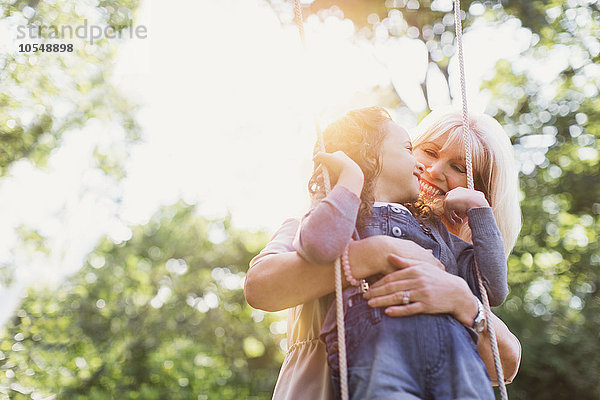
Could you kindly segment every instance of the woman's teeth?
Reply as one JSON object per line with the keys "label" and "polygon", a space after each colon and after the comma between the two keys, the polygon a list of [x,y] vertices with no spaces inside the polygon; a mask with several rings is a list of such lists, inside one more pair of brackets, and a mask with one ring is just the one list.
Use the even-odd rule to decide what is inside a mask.
{"label": "woman's teeth", "polygon": [[437,188],[431,185],[430,185],[426,182],[421,180],[420,183],[420,187],[422,192],[424,192],[429,195],[433,196],[437,196],[444,195],[444,192]]}

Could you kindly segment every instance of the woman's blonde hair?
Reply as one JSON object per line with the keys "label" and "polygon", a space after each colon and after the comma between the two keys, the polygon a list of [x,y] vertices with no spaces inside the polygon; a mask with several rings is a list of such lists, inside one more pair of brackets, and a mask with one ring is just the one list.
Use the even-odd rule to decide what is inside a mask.
{"label": "woman's blonde hair", "polygon": [[[483,192],[491,207],[498,226],[504,240],[505,250],[507,257],[512,251],[521,228],[521,213],[519,201],[519,190],[518,171],[511,142],[501,125],[491,116],[484,114],[469,114],[469,126],[472,137],[472,155],[474,182],[475,189]],[[464,149],[462,113],[458,110],[452,109],[442,109],[434,111],[427,115],[411,133],[414,149],[425,143],[433,141],[444,135],[449,134],[443,148],[456,145]],[[464,224],[459,231],[459,236],[465,240],[471,241],[471,233],[468,225]]]}

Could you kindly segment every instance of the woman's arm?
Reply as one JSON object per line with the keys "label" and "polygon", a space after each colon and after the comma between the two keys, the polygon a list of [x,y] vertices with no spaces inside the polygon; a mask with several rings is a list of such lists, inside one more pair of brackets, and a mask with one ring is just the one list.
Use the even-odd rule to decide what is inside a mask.
{"label": "woman's arm", "polygon": [[[490,321],[493,326],[496,335],[502,368],[503,370],[505,383],[511,383],[516,375],[518,371],[521,359],[521,346],[519,340],[497,316],[492,313],[492,320]],[[478,349],[481,357],[485,364],[493,384],[498,386],[498,381],[492,353],[489,332],[486,328],[484,332],[479,334]]]}
{"label": "woman's arm", "polygon": [[316,299],[334,291],[334,271],[333,266],[311,264],[294,251],[283,253],[277,253],[266,255],[258,262],[251,266],[246,275],[244,290],[246,300],[252,307],[266,311],[273,312],[292,307]]}
{"label": "woman's arm", "polygon": [[[333,265],[316,265],[310,263],[296,253],[291,245],[298,225],[298,220],[287,220],[264,250],[251,261],[246,277],[244,290],[247,302],[255,308],[273,312],[296,306],[334,292],[334,282],[335,274]],[[410,254],[409,260],[432,263],[439,268],[443,268],[440,262],[427,250],[410,241],[384,236],[374,236],[362,240],[350,242],[349,257],[353,276],[358,279],[381,273],[385,274],[395,270],[388,260],[388,254],[395,253]],[[344,279],[343,286],[348,285]]]}

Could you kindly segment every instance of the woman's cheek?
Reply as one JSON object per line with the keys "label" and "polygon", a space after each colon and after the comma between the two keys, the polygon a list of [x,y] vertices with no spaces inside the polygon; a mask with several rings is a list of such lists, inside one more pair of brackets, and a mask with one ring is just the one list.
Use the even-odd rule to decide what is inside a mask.
{"label": "woman's cheek", "polygon": [[426,169],[431,166],[431,161],[423,152],[419,151],[417,151],[414,156],[417,161],[424,165],[425,169]]}
{"label": "woman's cheek", "polygon": [[453,173],[451,177],[448,181],[449,190],[456,189],[454,188],[461,187],[467,187],[467,182],[465,174]]}

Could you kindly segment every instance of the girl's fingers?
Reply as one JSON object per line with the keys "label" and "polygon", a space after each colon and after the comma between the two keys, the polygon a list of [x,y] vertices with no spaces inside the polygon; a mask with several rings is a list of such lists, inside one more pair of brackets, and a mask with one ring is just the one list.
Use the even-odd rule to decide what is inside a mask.
{"label": "girl's fingers", "polygon": [[452,223],[453,225],[458,224],[462,224],[464,221],[454,209],[450,210],[448,208],[445,212],[446,219]]}
{"label": "girl's fingers", "polygon": [[323,152],[319,152],[314,156],[313,160],[316,162],[326,164],[332,159],[332,155],[328,153]]}
{"label": "girl's fingers", "polygon": [[454,218],[454,210],[450,211],[449,209],[446,213],[446,217],[454,226],[456,223],[456,222]]}
{"label": "girl's fingers", "polygon": [[452,224],[453,224],[454,226],[455,222],[452,217],[452,211],[448,204],[449,203],[445,200],[443,205],[444,213],[445,218]]}
{"label": "girl's fingers", "polygon": [[452,212],[452,216],[454,223],[458,223],[462,224],[463,223],[463,219],[453,210]]}
{"label": "girl's fingers", "polygon": [[455,213],[453,209],[450,213],[450,210],[447,210],[445,213],[446,219],[453,225],[455,225],[457,222],[454,217]]}

